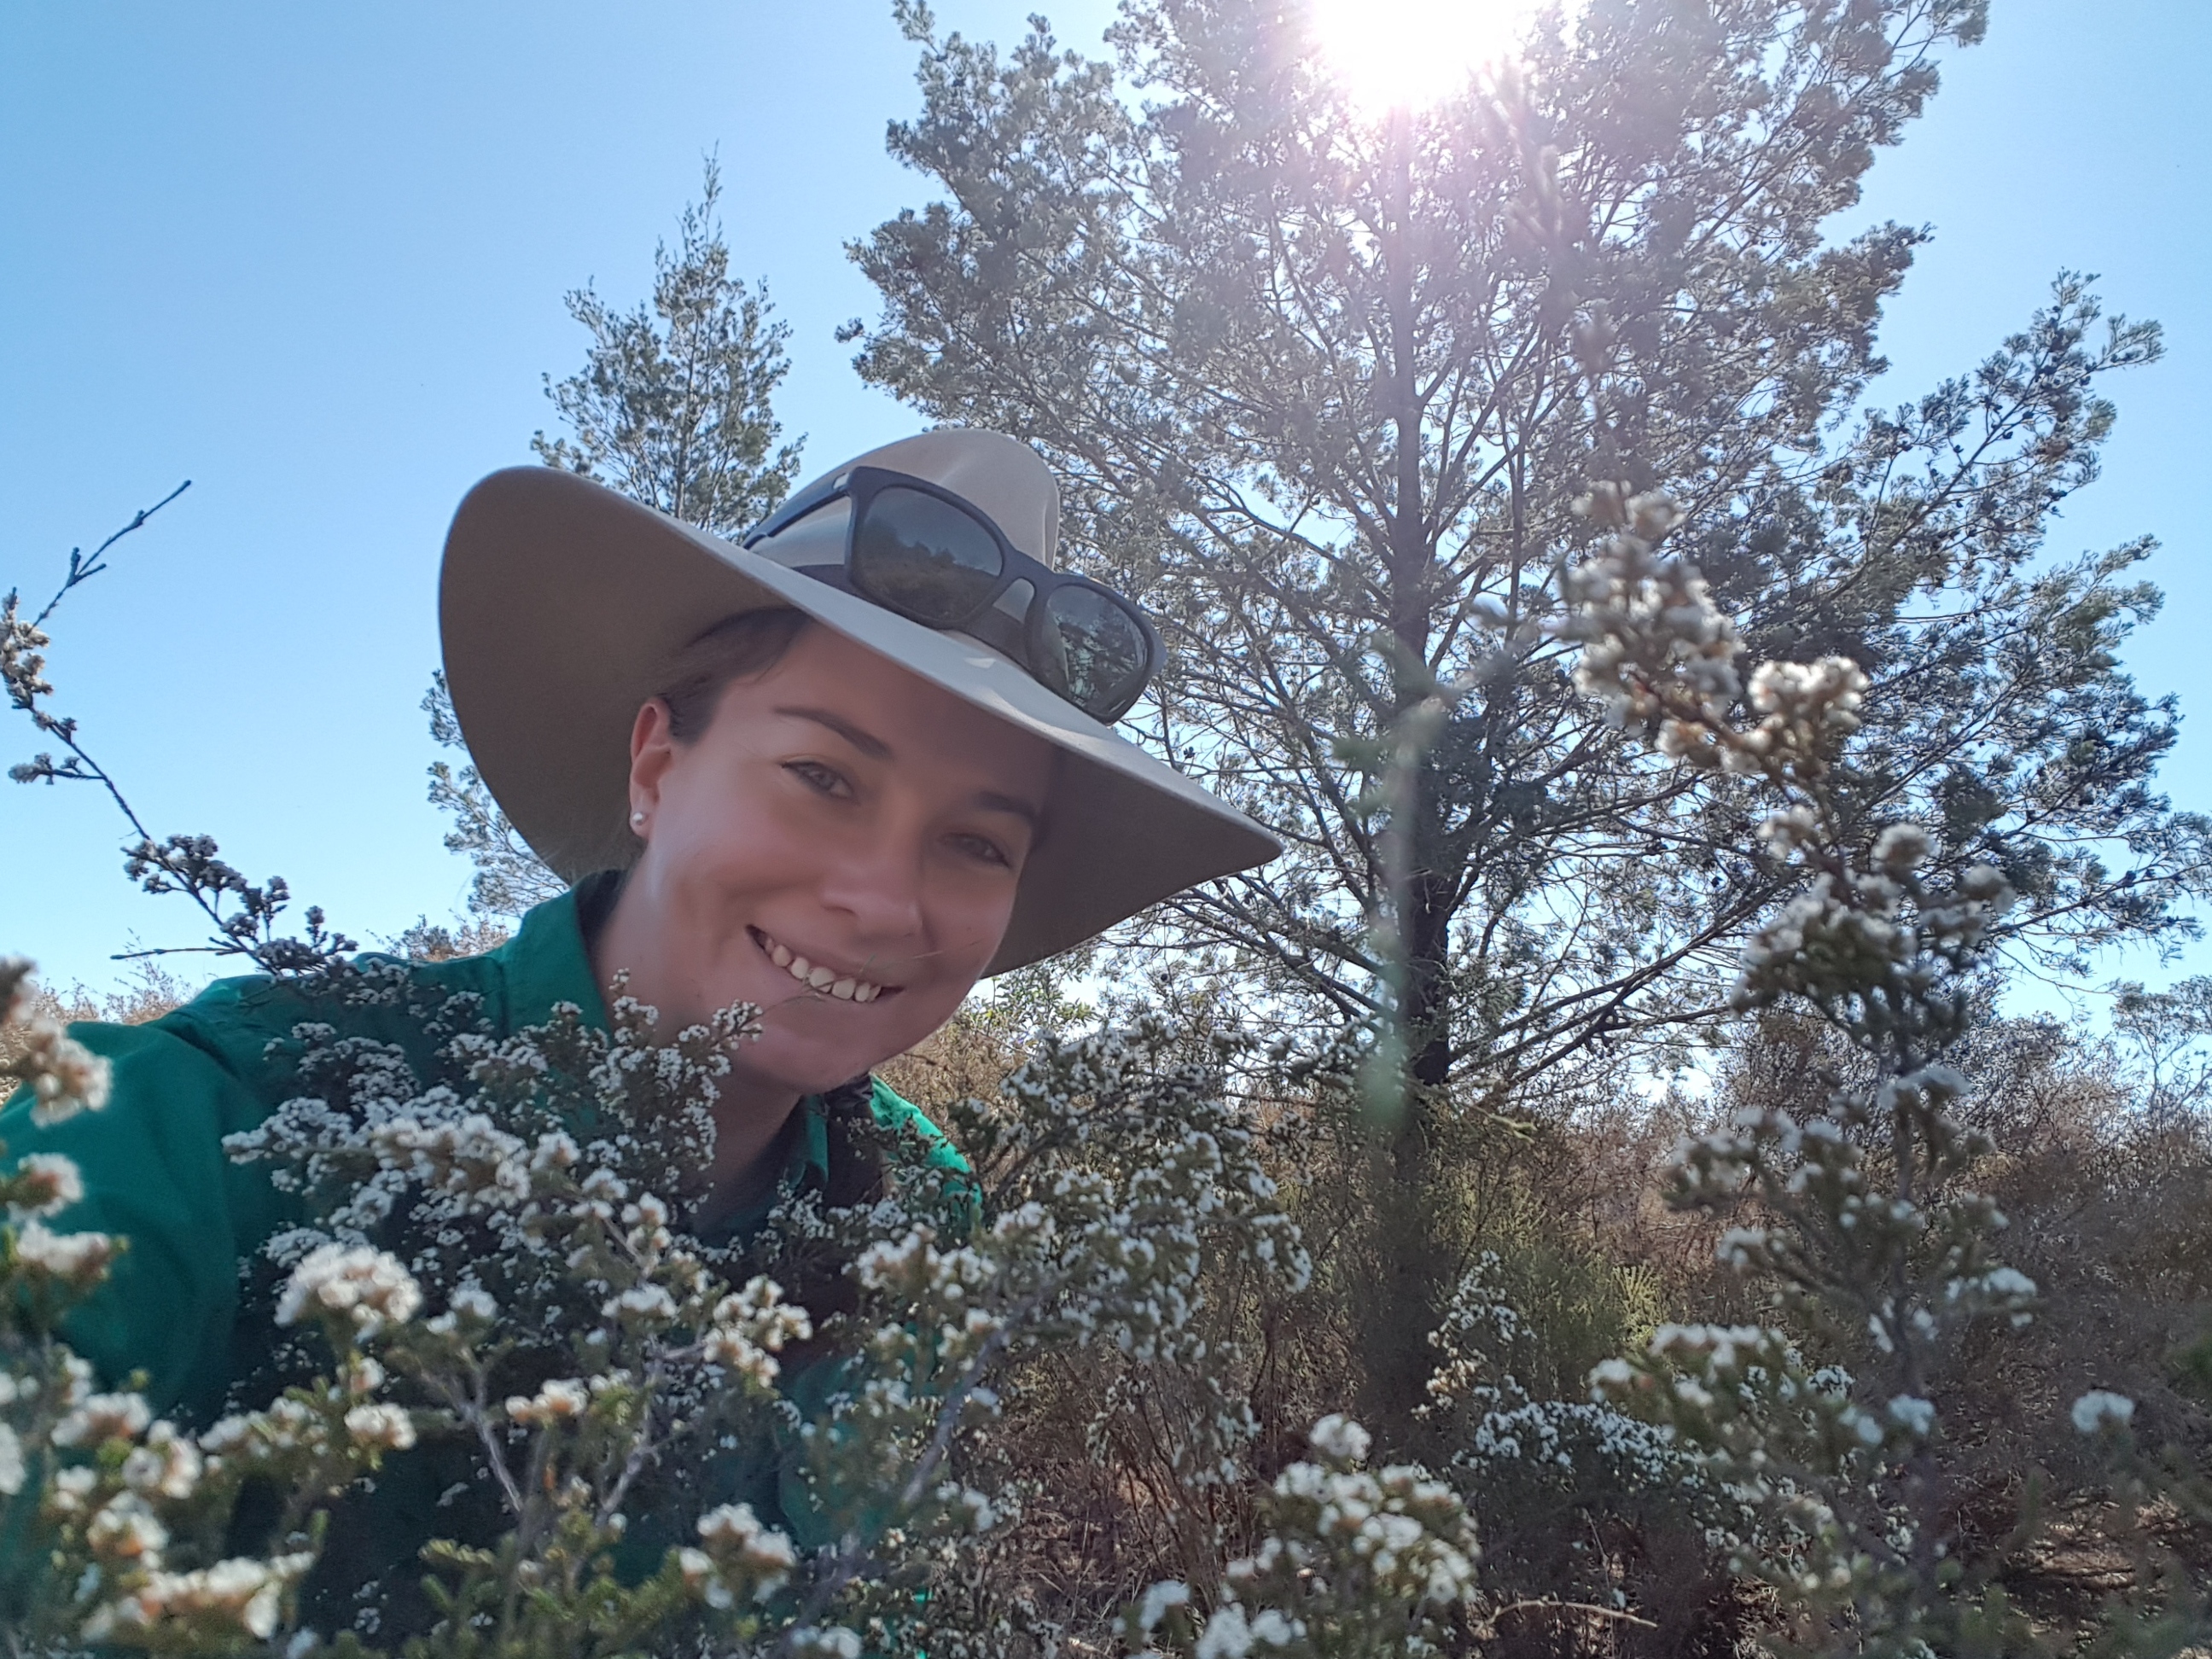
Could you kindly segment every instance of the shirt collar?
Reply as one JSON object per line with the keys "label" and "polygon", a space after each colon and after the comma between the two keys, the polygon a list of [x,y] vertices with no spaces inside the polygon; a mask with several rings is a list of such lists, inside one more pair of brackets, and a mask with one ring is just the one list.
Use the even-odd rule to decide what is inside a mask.
{"label": "shirt collar", "polygon": [[506,994],[507,1026],[510,1031],[547,1023],[556,1006],[566,1002],[578,1007],[587,1026],[605,1031],[609,1026],[605,1001],[592,969],[584,931],[583,911],[601,896],[599,884],[620,881],[615,872],[589,878],[570,890],[530,909],[514,936],[492,953],[501,960]]}

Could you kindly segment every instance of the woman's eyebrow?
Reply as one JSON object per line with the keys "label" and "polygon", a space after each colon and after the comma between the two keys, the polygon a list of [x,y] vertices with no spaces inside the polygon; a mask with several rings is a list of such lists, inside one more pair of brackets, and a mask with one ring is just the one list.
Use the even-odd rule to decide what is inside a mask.
{"label": "woman's eyebrow", "polygon": [[977,806],[1016,816],[1024,820],[1033,835],[1041,824],[1042,814],[1040,809],[1025,799],[994,792],[984,791],[977,793],[973,799]]}
{"label": "woman's eyebrow", "polygon": [[831,711],[818,708],[800,707],[782,707],[775,710],[777,714],[810,720],[830,729],[872,759],[886,762],[892,758],[892,750],[888,744]]}

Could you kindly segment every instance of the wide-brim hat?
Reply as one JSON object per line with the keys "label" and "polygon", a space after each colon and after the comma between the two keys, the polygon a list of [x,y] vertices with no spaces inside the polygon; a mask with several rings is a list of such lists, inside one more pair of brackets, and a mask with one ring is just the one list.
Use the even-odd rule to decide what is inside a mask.
{"label": "wide-brim hat", "polygon": [[[567,881],[631,864],[642,848],[628,827],[629,737],[639,707],[665,688],[670,665],[702,632],[729,616],[790,606],[977,708],[1054,744],[1063,755],[1042,836],[1024,869],[1010,927],[986,974],[998,974],[1075,946],[1176,891],[1274,857],[1281,845],[1259,825],[1048,690],[1012,659],[969,635],[930,629],[788,566],[836,562],[850,507],[834,502],[750,551],[556,467],[523,466],[492,473],[467,493],[447,534],[440,587],[443,659],[455,714],[477,771],[511,823],[540,859]],[[1051,566],[1059,532],[1058,489],[1041,459],[1025,445],[996,432],[944,428],[880,447],[824,477],[862,463],[925,477],[982,508],[1020,550]]]}

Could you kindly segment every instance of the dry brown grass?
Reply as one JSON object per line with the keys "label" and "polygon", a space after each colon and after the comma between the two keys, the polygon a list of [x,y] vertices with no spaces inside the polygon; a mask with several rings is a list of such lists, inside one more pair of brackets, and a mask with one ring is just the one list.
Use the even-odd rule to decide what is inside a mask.
{"label": "dry brown grass", "polygon": [[151,959],[141,959],[134,964],[131,977],[105,994],[98,997],[80,982],[63,994],[35,982],[31,986],[20,1024],[0,1028],[0,1064],[15,1060],[22,1054],[22,1030],[33,1019],[50,1019],[66,1024],[91,1021],[131,1024],[143,1024],[161,1017],[191,999],[191,989],[178,976]]}

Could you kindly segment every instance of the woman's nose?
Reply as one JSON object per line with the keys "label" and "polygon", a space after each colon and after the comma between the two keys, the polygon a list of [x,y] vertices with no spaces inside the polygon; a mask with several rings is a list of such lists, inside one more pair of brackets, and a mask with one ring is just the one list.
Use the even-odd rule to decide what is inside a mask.
{"label": "woman's nose", "polygon": [[919,848],[901,837],[888,836],[853,851],[834,863],[823,884],[823,898],[827,907],[849,915],[860,936],[871,942],[904,942],[918,939],[923,929],[923,863]]}

